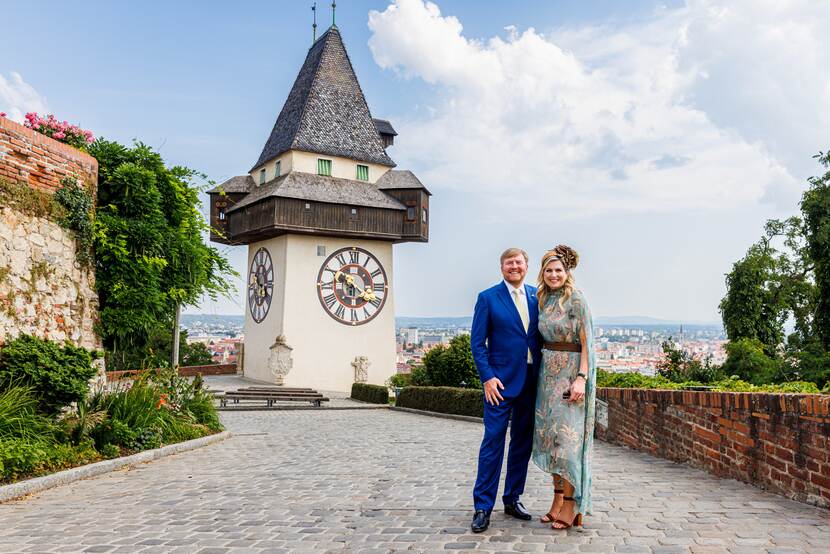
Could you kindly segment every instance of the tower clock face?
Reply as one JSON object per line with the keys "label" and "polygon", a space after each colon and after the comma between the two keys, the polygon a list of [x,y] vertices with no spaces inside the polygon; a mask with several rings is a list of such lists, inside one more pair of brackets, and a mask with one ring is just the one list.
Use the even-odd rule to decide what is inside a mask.
{"label": "tower clock face", "polygon": [[324,262],[318,274],[317,289],[319,299],[324,310],[334,319],[340,323],[351,326],[365,324],[377,316],[383,308],[389,288],[386,272],[377,258],[367,250],[355,246],[334,251]]}
{"label": "tower clock face", "polygon": [[251,264],[249,273],[247,295],[249,310],[255,322],[259,323],[264,320],[269,310],[273,295],[274,271],[271,257],[268,251],[264,248],[260,248],[253,257]]}

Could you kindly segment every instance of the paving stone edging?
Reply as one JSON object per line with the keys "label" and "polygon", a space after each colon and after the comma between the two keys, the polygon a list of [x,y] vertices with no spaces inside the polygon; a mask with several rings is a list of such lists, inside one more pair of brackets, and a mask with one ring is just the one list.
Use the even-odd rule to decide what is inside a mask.
{"label": "paving stone edging", "polygon": [[415,414],[448,419],[478,423],[483,423],[483,418],[453,414],[449,414],[415,409],[410,408],[391,406],[390,410],[406,412]]}
{"label": "paving stone edging", "polygon": [[164,457],[203,447],[224,440],[232,435],[228,430],[219,433],[154,449],[141,452],[129,456],[93,463],[78,467],[8,485],[0,486],[0,503],[11,500],[83,479],[100,475],[124,468],[146,463]]}

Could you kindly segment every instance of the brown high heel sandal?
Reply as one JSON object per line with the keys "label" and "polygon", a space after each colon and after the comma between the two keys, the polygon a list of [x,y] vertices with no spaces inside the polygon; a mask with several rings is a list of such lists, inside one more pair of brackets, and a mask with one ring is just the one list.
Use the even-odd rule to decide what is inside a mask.
{"label": "brown high heel sandal", "polygon": [[[582,526],[582,513],[576,513],[572,521],[570,522],[565,521],[558,518],[554,519],[551,528],[555,530],[566,530],[572,527],[576,526],[578,527]],[[575,499],[572,497],[565,497],[563,501],[571,501],[575,503]],[[554,524],[562,525],[562,527],[555,527]]]}
{"label": "brown high heel sandal", "polygon": [[[556,519],[556,515],[552,511],[547,513],[540,517],[540,522],[545,523],[553,523]],[[554,494],[564,494],[564,489],[554,489]]]}

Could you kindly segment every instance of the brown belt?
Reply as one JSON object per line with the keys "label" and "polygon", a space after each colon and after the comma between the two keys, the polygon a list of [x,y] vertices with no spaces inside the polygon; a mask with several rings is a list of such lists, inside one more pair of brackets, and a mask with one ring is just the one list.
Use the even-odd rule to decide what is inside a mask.
{"label": "brown belt", "polygon": [[547,350],[560,351],[581,352],[582,348],[581,344],[577,343],[563,342],[543,342],[543,348]]}

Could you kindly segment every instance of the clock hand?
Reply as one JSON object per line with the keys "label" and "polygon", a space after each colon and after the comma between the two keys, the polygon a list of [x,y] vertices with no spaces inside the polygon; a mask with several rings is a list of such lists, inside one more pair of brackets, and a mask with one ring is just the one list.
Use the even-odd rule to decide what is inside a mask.
{"label": "clock hand", "polygon": [[347,274],[337,271],[333,279],[337,282],[344,282],[358,291],[357,297],[369,302],[376,300],[377,298],[374,292],[371,288],[363,289],[358,285],[357,286],[356,281],[352,275]]}
{"label": "clock hand", "polygon": [[357,285],[355,280],[352,275],[342,273],[341,271],[337,271],[333,279],[337,282],[344,282],[348,285],[353,287],[361,293],[357,296],[360,296],[366,292],[363,289]]}

